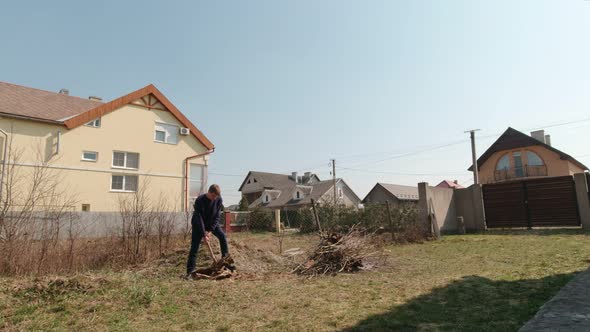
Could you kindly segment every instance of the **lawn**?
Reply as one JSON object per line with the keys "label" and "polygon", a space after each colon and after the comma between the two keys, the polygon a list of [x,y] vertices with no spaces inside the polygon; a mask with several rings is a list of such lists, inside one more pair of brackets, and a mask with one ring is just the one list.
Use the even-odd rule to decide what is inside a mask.
{"label": "lawn", "polygon": [[[126,271],[100,271],[61,278],[59,282],[48,284],[48,279],[0,278],[0,327],[9,330],[162,330],[259,331],[268,330],[291,331],[376,331],[380,330],[427,331],[452,330],[475,331],[514,331],[535,314],[539,307],[549,299],[579,271],[587,268],[590,256],[590,236],[577,230],[541,231],[492,232],[482,235],[445,236],[443,240],[419,244],[386,246],[388,264],[374,271],[311,279],[306,279],[283,272],[272,272],[223,281],[186,281],[179,279],[184,266],[175,266],[174,259]],[[276,238],[268,234],[238,234],[234,239],[263,250],[276,250]],[[311,236],[291,235],[285,239],[284,248],[308,246],[316,239]],[[180,262],[183,253],[179,252],[176,261]]]}

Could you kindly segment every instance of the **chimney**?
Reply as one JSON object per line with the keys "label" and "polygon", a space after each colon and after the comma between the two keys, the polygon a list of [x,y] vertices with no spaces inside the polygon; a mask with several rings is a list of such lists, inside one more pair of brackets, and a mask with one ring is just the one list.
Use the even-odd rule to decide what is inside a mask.
{"label": "chimney", "polygon": [[305,172],[303,178],[302,177],[302,182],[303,184],[307,184],[310,180],[311,178],[311,174],[313,173],[309,172]]}
{"label": "chimney", "polygon": [[551,136],[549,135],[545,135],[545,143],[550,146],[551,146]]}
{"label": "chimney", "polygon": [[458,180],[454,180],[453,182],[454,184],[458,184]]}
{"label": "chimney", "polygon": [[298,182],[297,177],[298,173],[296,172],[292,172],[292,177],[296,184]]}
{"label": "chimney", "polygon": [[98,101],[102,101],[102,98],[97,96],[89,96],[88,98],[89,100]]}
{"label": "chimney", "polygon": [[59,94],[69,95],[69,90],[64,88],[63,88],[59,90]]}
{"label": "chimney", "polygon": [[543,143],[545,143],[545,135],[544,130],[538,130],[536,131],[532,131],[531,133],[531,137]]}

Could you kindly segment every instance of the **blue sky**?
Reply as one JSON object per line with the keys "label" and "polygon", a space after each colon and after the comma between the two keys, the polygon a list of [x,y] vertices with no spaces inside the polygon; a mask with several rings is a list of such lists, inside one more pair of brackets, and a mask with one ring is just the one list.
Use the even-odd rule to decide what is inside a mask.
{"label": "blue sky", "polygon": [[[311,170],[329,179],[329,158],[337,158],[338,174],[362,197],[377,181],[412,185],[423,180],[434,184],[446,178],[470,185],[470,147],[465,129],[480,128],[477,148],[481,154],[508,125],[523,131],[545,126],[555,146],[590,165],[590,120],[578,121],[590,118],[590,42],[590,1],[579,0],[481,1],[472,0],[342,1],[99,1],[25,1],[4,2],[0,14],[0,80],[53,91],[67,87],[76,96],[97,95],[109,100],[153,82],[217,145],[210,166],[210,181],[221,184],[226,202],[238,202],[238,186],[248,170],[283,172]],[[571,121],[569,125],[546,126]]]}

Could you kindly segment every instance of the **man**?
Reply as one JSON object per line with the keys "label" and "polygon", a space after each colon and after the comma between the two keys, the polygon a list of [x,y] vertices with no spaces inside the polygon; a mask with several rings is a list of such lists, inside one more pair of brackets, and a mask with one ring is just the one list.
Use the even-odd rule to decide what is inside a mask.
{"label": "man", "polygon": [[214,184],[209,187],[208,193],[199,196],[195,201],[194,206],[194,210],[191,222],[192,226],[192,233],[191,246],[187,263],[187,278],[190,278],[191,274],[195,271],[197,262],[197,253],[202,239],[209,244],[211,233],[217,237],[219,241],[223,257],[228,256],[228,246],[225,234],[219,226],[220,212],[222,205],[221,191],[218,185]]}

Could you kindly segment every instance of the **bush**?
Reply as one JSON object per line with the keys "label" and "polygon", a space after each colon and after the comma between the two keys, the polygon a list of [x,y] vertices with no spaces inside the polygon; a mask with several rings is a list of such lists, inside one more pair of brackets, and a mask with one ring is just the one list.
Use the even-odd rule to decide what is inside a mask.
{"label": "bush", "polygon": [[249,230],[254,231],[274,231],[274,219],[272,211],[259,208],[257,208],[251,211],[249,220],[248,225]]}
{"label": "bush", "polygon": [[[391,207],[391,223],[390,221],[386,204],[370,204],[361,209],[357,209],[350,207],[337,207],[327,204],[316,207],[320,221],[323,232],[348,232],[352,226],[356,225],[368,232],[393,232],[395,241],[398,242],[414,242],[421,241],[429,236],[428,229],[418,223],[418,209],[416,205],[412,203],[403,203]],[[314,222],[313,227],[313,231],[317,230]]]}

